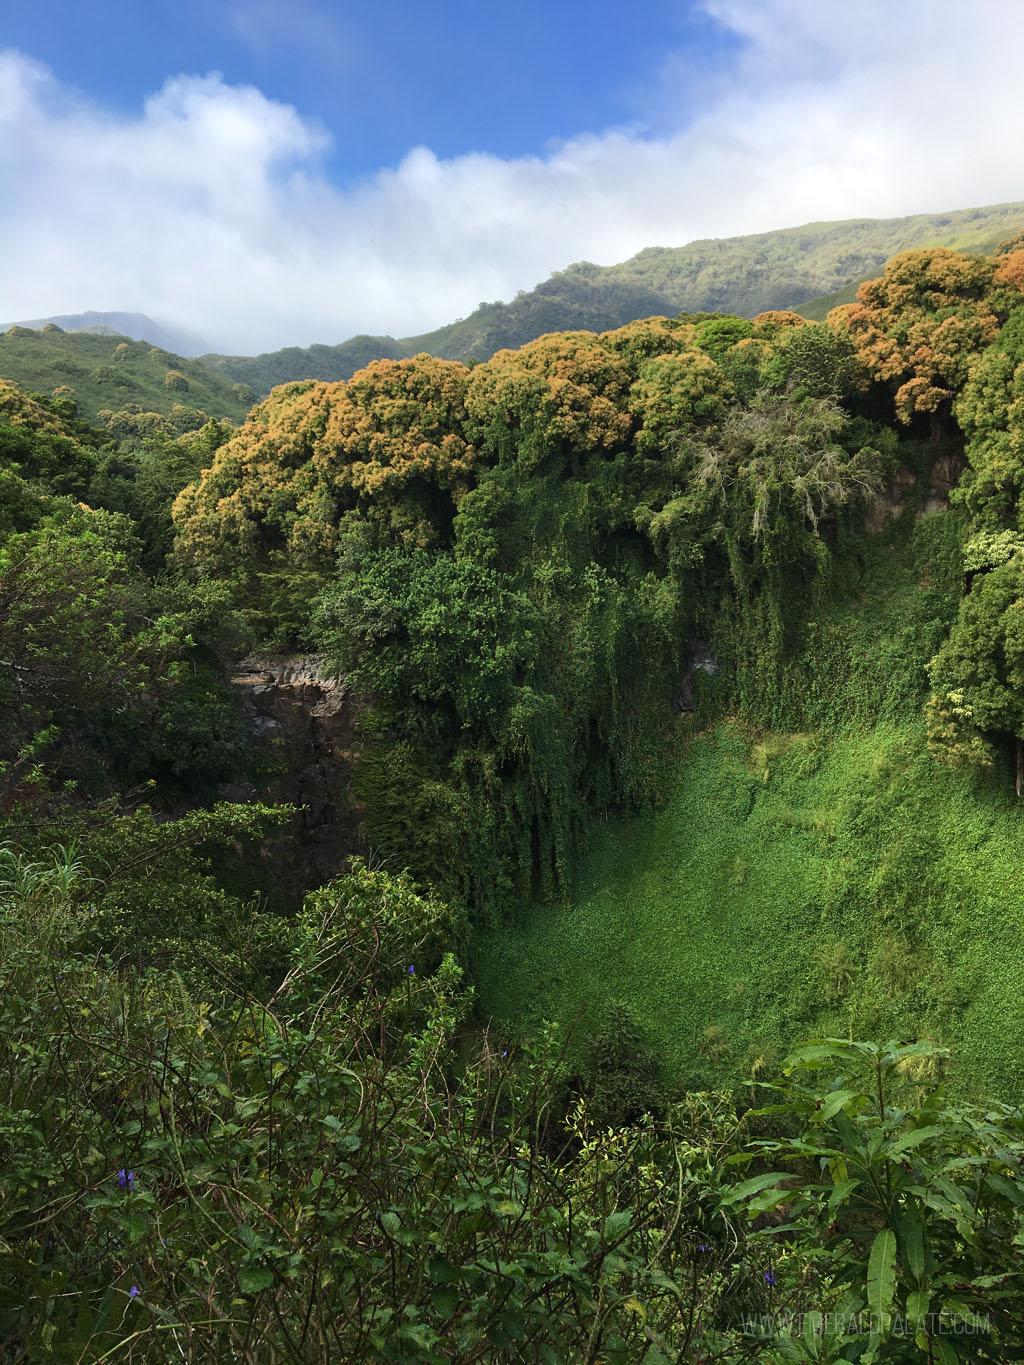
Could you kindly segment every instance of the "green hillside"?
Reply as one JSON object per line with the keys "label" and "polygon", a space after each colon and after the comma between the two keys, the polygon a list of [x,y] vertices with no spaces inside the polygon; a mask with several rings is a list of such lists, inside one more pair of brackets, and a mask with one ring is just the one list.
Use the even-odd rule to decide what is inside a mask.
{"label": "green hillside", "polygon": [[[473,365],[427,355],[367,367],[353,382],[279,385],[238,428],[220,422],[168,439],[169,418],[122,410],[92,433],[65,402],[0,382],[0,1065],[9,1078],[0,1120],[0,1340],[10,1361],[364,1361],[392,1365],[673,1362],[996,1365],[1024,1358],[1020,1279],[1024,1153],[1024,904],[1020,854],[1024,796],[1024,238],[997,257],[928,248],[892,259],[840,327],[785,316],[642,319],[612,331],[552,333]],[[96,338],[100,384],[128,374],[138,349]],[[12,332],[11,354],[59,354],[61,334]],[[177,394],[192,393],[169,353],[148,352]]]}
{"label": "green hillside", "polygon": [[917,503],[865,548],[865,564],[840,599],[821,608],[793,671],[800,701],[786,731],[718,718],[734,684],[725,673],[704,683],[704,717],[679,722],[686,737],[669,797],[662,807],[636,819],[596,822],[575,903],[537,906],[520,921],[478,935],[475,967],[484,1007],[504,1028],[551,1016],[568,1026],[581,1008],[580,1037],[589,1037],[610,1001],[628,999],[674,1082],[703,1087],[744,1081],[759,1057],[771,1065],[803,1036],[934,1036],[955,1050],[958,1087],[985,1093],[1018,1089],[1023,1078],[1024,1025],[1014,1004],[1020,984],[1024,899],[1018,874],[1021,812],[1003,761],[981,774],[937,765],[927,751],[923,709],[928,661],[956,606],[958,513],[944,510],[920,518]]}
{"label": "green hillside", "polygon": [[248,383],[261,395],[277,384],[307,378],[331,381],[346,379],[372,359],[426,353],[453,360],[485,360],[501,348],[515,348],[546,333],[564,330],[604,331],[643,317],[713,311],[750,317],[771,309],[794,309],[818,320],[835,303],[847,301],[858,283],[880,273],[888,257],[907,249],[937,245],[984,253],[1024,226],[1024,201],[942,214],[813,223],[794,228],[739,237],[697,241],[676,248],[650,247],[623,263],[606,268],[587,262],[573,264],[508,303],[481,304],[471,315],[426,334],[400,339],[361,336],[337,345],[293,348],[254,357],[207,355],[202,362],[227,379]]}
{"label": "green hillside", "polygon": [[82,418],[103,425],[102,412],[117,412],[133,404],[139,411],[169,415],[183,408],[197,411],[212,418],[242,420],[253,400],[253,394],[198,363],[144,342],[117,337],[80,332],[70,333],[50,324],[39,330],[15,326],[0,335],[0,377],[16,381],[25,391],[75,398]]}
{"label": "green hillside", "polygon": [[805,1036],[934,1036],[955,1049],[957,1087],[983,1094],[1018,1091],[1023,1078],[1024,1030],[1013,1002],[1020,985],[1024,901],[1019,882],[1020,815],[1010,786],[937,772],[925,749],[923,726],[879,727],[830,737],[817,732],[756,736],[728,723],[693,740],[667,805],[644,818],[597,825],[578,900],[572,906],[539,906],[518,926],[482,938],[477,961],[482,1004],[504,1030],[554,1017],[567,1028],[581,1008],[580,1039],[591,1037],[610,1001],[627,999],[674,1083],[696,1088],[743,1083],[759,1057],[770,1065]]}
{"label": "green hillside", "polygon": [[0,330],[5,331],[14,325],[40,331],[50,323],[67,332],[87,332],[95,335],[116,336],[118,340],[133,339],[143,341],[179,355],[194,357],[207,349],[207,344],[197,335],[172,326],[159,323],[145,314],[135,312],[90,310],[82,313],[59,314],[33,319],[21,319],[4,324]]}
{"label": "green hillside", "polygon": [[265,394],[278,384],[298,379],[311,378],[327,382],[346,380],[354,373],[374,360],[384,358],[399,358],[414,354],[405,344],[392,338],[361,335],[337,345],[315,344],[307,348],[292,347],[251,357],[210,354],[201,357],[200,363],[210,371],[232,383],[242,382],[249,385],[259,394]]}
{"label": "green hillside", "polygon": [[[1003,222],[1002,226],[994,231],[981,223],[972,228],[969,224],[964,224],[964,230],[950,240],[937,236],[933,239],[913,243],[913,247],[943,245],[959,250],[985,254],[991,254],[1013,229],[1013,225]],[[793,307],[795,311],[812,321],[823,321],[831,309],[854,300],[860,284],[875,277],[879,273],[876,267],[864,276],[832,292]],[[1017,205],[1002,206],[1016,212]],[[965,215],[952,215],[959,220]],[[989,211],[981,210],[983,214]]]}

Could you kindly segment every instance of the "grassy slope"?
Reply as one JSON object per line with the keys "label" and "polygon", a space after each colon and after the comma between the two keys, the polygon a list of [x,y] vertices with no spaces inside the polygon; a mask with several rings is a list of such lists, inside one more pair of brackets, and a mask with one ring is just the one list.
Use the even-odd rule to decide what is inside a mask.
{"label": "grassy slope", "polygon": [[[232,391],[233,382],[211,373],[202,364],[135,340],[84,333],[66,333],[55,328],[36,330],[15,327],[0,335],[0,376],[17,381],[25,391],[50,395],[57,387],[69,386],[85,420],[96,422],[100,410],[118,410],[133,402],[144,411],[168,414],[176,404],[201,410],[212,417],[242,420],[252,403]],[[184,375],[188,388],[167,387],[165,381],[169,370]]]}
{"label": "grassy slope", "polygon": [[819,626],[804,665],[819,661],[818,689],[809,704],[818,728],[790,734],[757,733],[729,720],[687,740],[675,789],[662,809],[637,819],[597,824],[575,905],[534,907],[518,928],[478,936],[474,961],[483,1009],[505,1023],[543,1015],[566,1023],[585,1005],[581,1034],[599,1026],[603,1001],[625,998],[663,1056],[668,1074],[696,1085],[746,1079],[758,1057],[776,1059],[793,1041],[825,1031],[876,1037],[934,1035],[955,1047],[955,1082],[964,1089],[1008,1094],[1024,1080],[1024,884],[1018,875],[1024,819],[1007,770],[978,777],[937,768],[926,752],[919,699],[906,700],[941,632],[940,551],[952,514],[937,514],[915,525],[912,511],[873,544],[865,574],[842,606]]}
{"label": "grassy slope", "polygon": [[[965,252],[991,254],[996,248],[1012,232],[1012,225],[1005,223],[994,232],[983,220],[976,224],[957,224],[956,234],[949,238],[939,235],[932,240],[922,240],[913,244],[918,247],[935,246],[941,245]],[[878,275],[876,271],[831,293],[798,305],[794,310],[812,321],[823,321],[832,308],[853,301],[860,284]]]}
{"label": "grassy slope", "polygon": [[[544,1016],[567,1022],[585,1005],[582,1032],[599,1023],[602,1003],[616,997],[629,1002],[674,1076],[698,1084],[745,1079],[757,1057],[776,1060],[792,1042],[823,1032],[876,1036],[932,1034],[955,1046],[958,1078],[966,1087],[1009,1093],[1024,1080],[1024,1022],[1018,1000],[1024,981],[1024,889],[1018,875],[1022,816],[1007,791],[933,770],[918,727],[886,728],[839,738],[772,737],[781,752],[765,767],[759,762],[758,745],[729,723],[692,741],[669,803],[652,815],[597,828],[575,906],[535,908],[518,930],[485,937],[478,944],[478,983],[484,1009],[503,1021]],[[914,919],[904,925],[887,894],[902,884],[918,891]]]}
{"label": "grassy slope", "polygon": [[206,356],[203,361],[219,373],[250,384],[262,394],[275,384],[301,378],[345,379],[373,358],[427,352],[447,358],[485,360],[499,348],[519,346],[547,332],[570,329],[607,330],[641,317],[715,310],[749,316],[767,309],[796,307],[879,274],[886,260],[897,252],[919,246],[945,244],[968,250],[987,250],[1024,226],[1024,202],[947,213],[885,220],[867,219],[822,223],[742,237],[691,242],[683,247],[645,249],[626,262],[608,267],[579,262],[511,301],[483,304],[470,315],[427,334],[402,339],[359,337],[335,346],[293,348],[256,357]]}

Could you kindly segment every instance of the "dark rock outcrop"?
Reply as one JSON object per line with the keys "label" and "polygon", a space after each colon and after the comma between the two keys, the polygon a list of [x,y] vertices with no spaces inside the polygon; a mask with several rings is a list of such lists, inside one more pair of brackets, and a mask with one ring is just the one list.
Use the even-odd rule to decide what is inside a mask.
{"label": "dark rock outcrop", "polygon": [[[917,487],[917,477],[905,462],[901,464],[895,474],[890,477],[881,493],[868,504],[865,515],[865,530],[868,535],[877,534],[902,513],[910,495]],[[957,486],[965,465],[960,455],[947,450],[935,459],[928,480],[927,491],[917,510],[917,518],[949,507],[949,493]]]}
{"label": "dark rock outcrop", "polygon": [[901,463],[897,471],[887,482],[883,491],[868,504],[865,515],[865,530],[868,535],[874,535],[883,530],[889,522],[900,515],[911,491],[915,488],[917,481],[916,476],[906,463]]}
{"label": "dark rock outcrop", "polygon": [[273,871],[273,880],[285,897],[298,899],[304,889],[320,885],[344,870],[349,855],[358,850],[359,811],[351,790],[353,747],[361,707],[342,678],[330,675],[319,656],[281,658],[251,656],[238,663],[230,680],[245,714],[247,732],[263,775],[260,781],[235,784],[221,793],[224,799],[287,802],[301,807],[276,855],[281,859]]}

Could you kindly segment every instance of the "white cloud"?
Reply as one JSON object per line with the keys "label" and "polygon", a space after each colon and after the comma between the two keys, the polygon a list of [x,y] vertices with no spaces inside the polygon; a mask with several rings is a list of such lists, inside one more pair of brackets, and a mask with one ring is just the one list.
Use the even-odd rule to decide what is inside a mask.
{"label": "white cloud", "polygon": [[704,0],[710,14],[745,40],[725,77],[709,82],[701,116],[685,122],[676,86],[685,68],[670,54],[651,82],[658,134],[602,129],[531,157],[509,160],[478,153],[441,161],[423,146],[349,191],[332,187],[323,171],[328,142],[323,130],[253,88],[227,86],[217,75],[173,78],[133,117],[116,116],[59,87],[42,67],[16,52],[0,53],[0,300],[9,318],[105,307],[142,311],[200,332],[222,347],[242,351],[341,339],[360,331],[411,335],[468,313],[481,299],[507,298],[574,260],[621,261],[644,246],[763,230],[818,219],[933,211],[1024,198],[1024,158],[1019,141],[1024,95],[1016,67],[1024,19],[1018,0],[977,0],[968,14],[949,0],[862,0],[842,7],[815,0]]}

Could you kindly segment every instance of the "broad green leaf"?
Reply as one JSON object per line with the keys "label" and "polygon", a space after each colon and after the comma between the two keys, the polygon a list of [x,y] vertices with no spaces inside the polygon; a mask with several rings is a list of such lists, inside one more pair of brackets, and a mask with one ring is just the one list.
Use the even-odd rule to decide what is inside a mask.
{"label": "broad green leaf", "polygon": [[932,1293],[928,1290],[916,1290],[907,1296],[906,1315],[911,1322],[916,1324],[917,1320],[927,1318]]}
{"label": "broad green leaf", "polygon": [[877,1333],[870,1333],[866,1349],[861,1359],[863,1365],[873,1365],[878,1358],[878,1353],[882,1343],[882,1337]]}
{"label": "broad green leaf", "polygon": [[801,1343],[793,1338],[782,1337],[774,1340],[773,1345],[774,1353],[772,1357],[776,1360],[805,1363],[808,1357]]}
{"label": "broad green leaf", "polygon": [[965,1212],[970,1208],[970,1200],[968,1194],[959,1186],[944,1176],[936,1175],[931,1180],[930,1184],[943,1193],[950,1203],[961,1208]]}
{"label": "broad green leaf", "polygon": [[959,1365],[959,1355],[945,1338],[937,1337],[932,1339],[931,1345],[937,1361],[942,1365]]}
{"label": "broad green leaf", "polygon": [[890,1314],[896,1286],[896,1260],[897,1242],[895,1234],[890,1228],[885,1228],[876,1235],[870,1252],[867,1276],[867,1294],[868,1310],[881,1327]]}
{"label": "broad green leaf", "polygon": [[864,1151],[864,1145],[858,1128],[854,1125],[845,1109],[839,1108],[834,1116],[834,1125],[847,1151],[859,1154]]}
{"label": "broad green leaf", "polygon": [[437,1312],[446,1318],[452,1316],[458,1308],[463,1296],[461,1292],[457,1287],[450,1285],[435,1286],[430,1293],[431,1302]]}
{"label": "broad green leaf", "polygon": [[858,1092],[846,1089],[837,1091],[829,1095],[827,1099],[822,1105],[819,1115],[823,1121],[829,1119],[851,1099],[856,1097]]}
{"label": "broad green leaf", "polygon": [[938,1126],[924,1126],[905,1134],[889,1147],[889,1154],[894,1157],[898,1157],[904,1152],[941,1133],[942,1129]]}
{"label": "broad green leaf", "polygon": [[973,1277],[971,1283],[973,1288],[989,1288],[1008,1284],[1012,1280],[1020,1277],[1023,1272],[1003,1272],[1005,1273]]}
{"label": "broad green leaf", "polygon": [[906,1212],[900,1222],[900,1237],[906,1266],[912,1278],[916,1283],[920,1283],[924,1275],[925,1263],[924,1227],[920,1216],[915,1212]]}
{"label": "broad green leaf", "polygon": [[823,1315],[819,1312],[807,1312],[804,1317],[803,1339],[805,1348],[811,1360],[817,1360],[820,1356],[820,1346],[822,1342],[822,1335]]}
{"label": "broad green leaf", "polygon": [[274,1278],[273,1273],[268,1269],[255,1266],[250,1266],[239,1269],[238,1281],[240,1290],[244,1293],[258,1293],[273,1284]]}
{"label": "broad green leaf", "polygon": [[783,1061],[782,1069],[784,1074],[788,1074],[797,1069],[817,1070],[831,1061],[836,1059],[850,1061],[850,1046],[845,1044],[835,1045],[825,1042],[823,1043],[806,1045],[798,1048]]}
{"label": "broad green leaf", "polygon": [[428,1261],[428,1272],[432,1280],[440,1284],[446,1284],[458,1279],[459,1273],[457,1268],[453,1266],[445,1259],[438,1257],[430,1257]]}
{"label": "broad green leaf", "polygon": [[620,1210],[611,1214],[606,1218],[604,1226],[604,1237],[606,1242],[615,1242],[621,1239],[629,1229],[633,1216],[631,1210]]}
{"label": "broad green leaf", "polygon": [[1013,1204],[1018,1206],[1024,1203],[1024,1191],[1008,1179],[994,1172],[988,1172],[985,1177],[985,1182],[992,1191],[1004,1196]]}
{"label": "broad green leaf", "polygon": [[526,1324],[521,1314],[514,1310],[508,1309],[499,1314],[502,1325],[508,1334],[515,1340],[522,1340],[526,1333]]}
{"label": "broad green leaf", "polygon": [[853,1178],[843,1180],[835,1186],[829,1197],[828,1204],[830,1212],[834,1212],[838,1205],[845,1201],[848,1197],[860,1184],[860,1180]]}
{"label": "broad green leaf", "polygon": [[953,1205],[944,1196],[929,1189],[920,1188],[916,1191],[925,1205],[960,1226],[962,1222],[962,1212]]}
{"label": "broad green leaf", "polygon": [[746,1211],[749,1217],[753,1217],[758,1214],[775,1208],[787,1199],[791,1199],[793,1194],[792,1190],[784,1190],[776,1187],[758,1194],[748,1201]]}
{"label": "broad green leaf", "polygon": [[791,1173],[779,1172],[775,1172],[754,1177],[724,1192],[722,1202],[726,1204],[738,1203],[771,1186],[782,1180],[792,1179]]}

